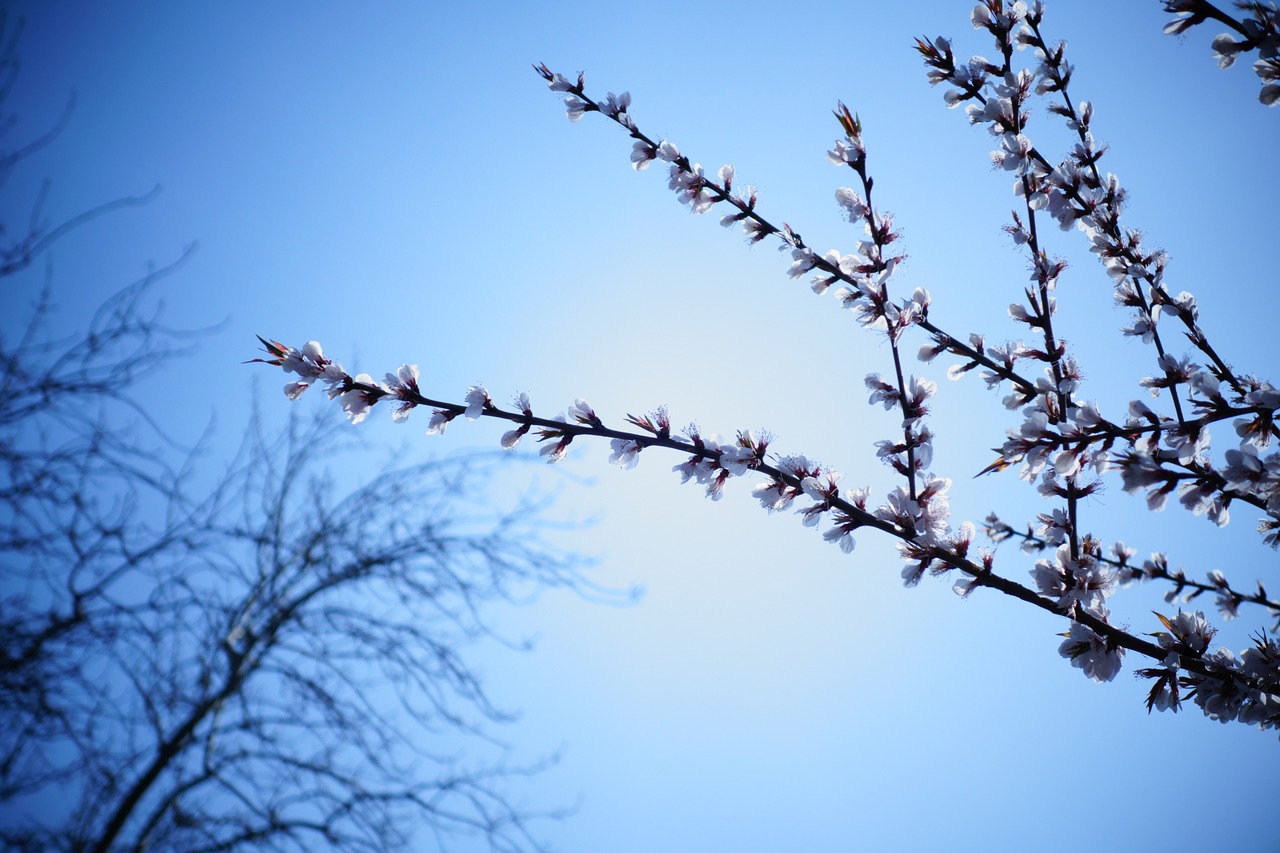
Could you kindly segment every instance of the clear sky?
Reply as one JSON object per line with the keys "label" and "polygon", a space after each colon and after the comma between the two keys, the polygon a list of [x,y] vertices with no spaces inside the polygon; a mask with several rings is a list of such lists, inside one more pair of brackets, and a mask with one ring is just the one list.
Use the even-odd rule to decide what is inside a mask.
{"label": "clear sky", "polygon": [[[1007,175],[989,170],[989,139],[927,85],[912,37],[954,35],[959,56],[991,50],[962,3],[382,3],[8,3],[28,20],[13,110],[28,135],[50,126],[74,90],[76,109],[60,138],[6,186],[0,204],[21,210],[47,175],[49,220],[161,184],[156,201],[93,223],[59,244],[50,257],[64,322],[74,326],[103,296],[197,242],[194,258],[163,287],[168,319],[178,327],[220,323],[195,356],[149,386],[170,429],[194,438],[212,417],[229,448],[253,404],[284,416],[283,375],[244,365],[260,334],[297,345],[316,338],[354,374],[419,363],[425,393],[453,400],[482,380],[500,405],[522,390],[546,416],[584,396],[609,424],[661,404],[708,432],[767,427],[781,452],[808,453],[882,495],[894,482],[874,457],[873,441],[891,435],[896,416],[865,406],[864,374],[890,368],[886,346],[786,274],[788,258],[679,207],[660,168],[633,172],[627,135],[596,115],[572,126],[529,63],[586,76],[592,94],[630,90],[638,123],[712,170],[732,162],[771,220],[791,223],[813,246],[851,251],[860,234],[841,221],[832,191],[852,178],[824,161],[839,130],[830,111],[841,99],[862,115],[879,205],[896,212],[910,257],[895,286],[930,288],[939,324],[999,340],[1020,335],[1004,313],[1027,281],[1025,261],[1000,229],[1014,203]],[[520,793],[535,805],[579,804],[577,815],[540,833],[564,851],[1280,849],[1274,829],[1276,736],[1207,720],[1196,709],[1148,717],[1131,666],[1112,684],[1094,685],[1056,655],[1066,623],[989,591],[961,601],[939,580],[904,591],[892,543],[863,532],[853,556],[843,555],[789,514],[765,516],[742,481],[714,505],[669,471],[680,459],[649,450],[630,473],[607,465],[608,446],[578,442],[563,475],[539,471],[538,483],[556,491],[555,517],[593,521],[563,543],[598,557],[601,582],[647,589],[638,606],[617,609],[554,595],[494,618],[512,636],[537,635],[535,652],[476,651],[494,696],[524,716],[501,734],[520,758],[564,748],[563,761]],[[1220,72],[1210,58],[1211,27],[1178,40],[1163,36],[1159,1],[1050,3],[1045,31],[1068,41],[1076,96],[1094,101],[1096,134],[1113,147],[1104,162],[1132,192],[1129,222],[1171,253],[1170,289],[1195,292],[1205,324],[1237,366],[1275,379],[1275,224],[1280,110],[1261,108],[1248,64]],[[973,480],[1015,420],[975,378],[949,384],[944,361],[910,368],[939,382],[935,472],[953,478],[953,518],[979,521],[991,510],[1022,524],[1044,505],[1014,474]],[[1086,507],[1085,529],[1148,553],[1161,548],[1197,578],[1213,568],[1278,588],[1276,553],[1261,545],[1245,510],[1222,532],[1176,507],[1153,517],[1115,482]],[[1059,285],[1064,333],[1086,369],[1086,393],[1115,418],[1153,367],[1149,349],[1121,339],[1108,279],[1074,231],[1051,245],[1074,264]],[[395,427],[376,413],[360,430],[413,456],[497,445],[501,424],[456,422],[443,437],[424,437],[425,417]],[[1162,591],[1128,589],[1111,601],[1119,620],[1152,631]],[[1262,620],[1241,618],[1219,636],[1238,651]],[[1020,580],[1031,562],[1006,545],[996,565]],[[0,296],[14,306],[33,296],[44,268]],[[498,490],[528,489],[531,469],[518,465]],[[1040,112],[1029,129],[1062,138]]]}

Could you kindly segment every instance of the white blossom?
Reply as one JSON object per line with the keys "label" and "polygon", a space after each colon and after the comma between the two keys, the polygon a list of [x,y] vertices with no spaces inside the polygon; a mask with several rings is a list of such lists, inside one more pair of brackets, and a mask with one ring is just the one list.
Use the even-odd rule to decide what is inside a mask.
{"label": "white blossom", "polygon": [[1111,648],[1106,639],[1083,624],[1073,623],[1069,632],[1065,635],[1068,639],[1059,646],[1059,655],[1071,660],[1073,666],[1082,669],[1085,675],[1097,682],[1105,682],[1113,680],[1121,668],[1124,651],[1122,647]]}
{"label": "white blossom", "polygon": [[353,425],[357,424],[364,420],[372,406],[387,392],[383,386],[375,383],[370,375],[362,373],[353,378],[356,384],[369,387],[355,387],[340,393],[338,397],[341,406]]}
{"label": "white blossom", "polygon": [[390,395],[401,401],[392,415],[394,422],[402,422],[408,419],[409,414],[417,404],[416,398],[419,393],[418,381],[419,375],[418,365],[402,364],[395,374],[387,373],[385,379],[385,385]]}
{"label": "white blossom", "polygon": [[644,447],[636,441],[631,439],[616,438],[611,440],[612,452],[609,457],[609,462],[618,465],[625,470],[634,468],[638,460],[639,453]]}
{"label": "white blossom", "polygon": [[481,385],[474,385],[469,388],[464,398],[467,405],[464,415],[469,420],[477,420],[491,404],[491,399],[486,389]]}

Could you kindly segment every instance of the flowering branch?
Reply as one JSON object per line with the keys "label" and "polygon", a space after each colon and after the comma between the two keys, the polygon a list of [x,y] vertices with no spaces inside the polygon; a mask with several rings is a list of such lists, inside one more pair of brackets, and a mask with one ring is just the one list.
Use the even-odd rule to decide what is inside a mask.
{"label": "flowering branch", "polygon": [[[670,163],[668,186],[693,213],[707,213],[716,203],[728,203],[738,210],[721,218],[721,226],[730,227],[739,223],[752,245],[776,234],[782,249],[790,249],[792,263],[787,273],[794,279],[816,271],[811,288],[821,296],[835,283],[846,285],[831,291],[843,307],[856,310],[863,325],[874,325],[880,316],[896,310],[868,279],[871,274],[890,275],[901,257],[869,259],[832,250],[819,256],[790,225],[777,226],[762,216],[757,209],[758,191],[749,185],[738,195],[731,191],[736,172],[730,164],[718,171],[719,182],[704,174],[700,164],[692,163],[669,139],[658,142],[642,132],[629,112],[630,94],[609,94],[598,105],[586,95],[583,74],[574,82],[541,64],[533,66],[552,91],[569,93],[564,100],[569,121],[579,121],[587,112],[597,112],[623,127],[635,141],[631,156],[632,168],[644,172],[655,159]],[[920,351],[922,360],[928,360],[945,351],[970,360],[956,375],[982,365],[990,372],[984,377],[992,388],[1002,380],[1013,382],[1021,396],[1034,397],[1035,382],[1018,374],[1012,365],[1021,355],[999,348],[985,348],[981,336],[969,335],[969,345],[930,322],[927,309],[928,293],[919,291],[919,310],[908,309],[905,316],[933,337],[933,343]],[[842,188],[836,192],[836,200],[851,223],[863,221],[870,209],[853,190]],[[855,150],[859,143],[838,142],[827,158],[840,165],[846,164],[845,153]],[[867,252],[889,243],[891,227],[870,245]],[[881,305],[865,310],[863,299],[879,299]],[[898,315],[894,323],[902,323],[904,316]]]}
{"label": "flowering branch", "polygon": [[[1137,231],[1122,231],[1118,222],[1126,194],[1113,174],[1103,178],[1096,165],[1106,150],[1095,145],[1090,128],[1093,111],[1087,101],[1077,110],[1066,93],[1072,69],[1063,59],[1064,45],[1051,49],[1040,32],[1043,4],[990,0],[974,9],[973,26],[992,32],[1003,60],[999,65],[979,56],[958,65],[949,39],[917,40],[916,47],[929,69],[929,82],[954,86],[943,94],[949,107],[972,101],[966,108],[971,123],[984,124],[1002,144],[991,156],[994,163],[1018,175],[1014,193],[1025,199],[1030,229],[1017,216],[1010,230],[1017,242],[1035,245],[1034,210],[1047,210],[1065,230],[1073,225],[1087,235],[1111,276],[1117,280],[1116,302],[1135,309],[1136,321],[1123,332],[1155,344],[1163,377],[1143,379],[1142,385],[1155,393],[1168,388],[1175,413],[1172,419],[1159,416],[1144,403],[1132,401],[1126,426],[1155,425],[1159,428],[1110,460],[1101,452],[1089,459],[1082,453],[1087,441],[1053,459],[1056,473],[1066,477],[1091,460],[1099,472],[1108,464],[1120,468],[1126,491],[1148,490],[1148,505],[1158,510],[1176,488],[1185,507],[1225,525],[1231,501],[1243,500],[1266,510],[1268,515],[1259,528],[1270,545],[1279,545],[1280,505],[1275,486],[1258,482],[1266,463],[1255,458],[1276,433],[1274,414],[1280,397],[1273,386],[1256,378],[1237,376],[1222,360],[1199,325],[1195,298],[1184,292],[1173,298],[1164,287],[1165,253],[1142,253]],[[1064,102],[1050,110],[1066,117],[1080,139],[1071,155],[1054,167],[1027,138],[1025,104],[1033,84],[1036,94],[1061,93]],[[1047,393],[1026,411],[1030,416],[1012,439],[1062,445],[1091,430],[1102,418],[1091,405],[1064,412]],[[1257,418],[1235,425],[1244,440],[1241,451],[1227,451],[1227,468],[1217,471],[1206,456],[1210,436],[1204,421],[1189,420],[1177,391],[1179,384],[1190,388],[1189,400],[1198,412],[1224,420],[1233,408],[1257,407]],[[1209,369],[1166,353],[1156,328],[1162,309],[1183,321],[1188,339],[1210,360]],[[1029,307],[1012,306],[1010,315],[1029,326],[1047,329],[1055,305],[1043,292],[1035,300],[1028,294]],[[1044,457],[1020,455],[1019,441],[1010,441],[992,470],[1023,461],[1023,476],[1031,480],[1040,473]],[[1012,72],[1013,47],[1034,47],[1041,62],[1035,71]],[[1062,267],[1044,271],[1044,252],[1036,252],[1033,277],[1050,281]],[[1047,334],[1045,350],[1031,355],[1065,364]],[[1071,483],[1060,488],[1046,481],[1041,491],[1061,491],[1071,503]],[[1065,441],[1046,439],[1053,427],[1061,432]],[[1231,401],[1220,389],[1223,382],[1230,386]],[[1062,431],[1063,414],[1075,422]],[[1067,376],[1073,387],[1078,375]]]}
{"label": "flowering branch", "polygon": [[[1181,568],[1170,568],[1167,555],[1156,551],[1138,567],[1132,561],[1138,551],[1117,541],[1109,550],[1110,556],[1098,556],[1099,560],[1118,569],[1118,583],[1123,586],[1135,581],[1168,580],[1174,587],[1164,595],[1167,603],[1190,602],[1205,593],[1217,593],[1216,605],[1223,618],[1229,620],[1237,617],[1240,604],[1251,603],[1266,608],[1277,621],[1272,628],[1273,633],[1280,632],[1280,602],[1269,598],[1261,580],[1257,581],[1257,593],[1245,594],[1234,589],[1221,571],[1214,570],[1207,573],[1208,582],[1190,580]],[[1035,534],[1030,526],[1025,531],[1017,530],[992,513],[985,520],[983,532],[996,543],[1015,538],[1022,540],[1021,549],[1027,553],[1043,552],[1053,544],[1049,539]],[[1042,516],[1042,524],[1050,520]]]}
{"label": "flowering branch", "polygon": [[[867,488],[841,489],[841,475],[798,455],[779,455],[769,449],[773,437],[744,431],[727,443],[692,426],[675,435],[666,409],[626,418],[638,431],[609,428],[583,399],[553,418],[535,416],[527,394],[517,397],[514,411],[497,408],[483,386],[472,386],[461,404],[423,396],[416,365],[403,365],[379,383],[366,373],[351,377],[313,342],[299,349],[264,340],[268,362],[298,376],[284,390],[293,399],[318,381],[356,423],[383,399],[394,404],[393,419],[403,421],[419,406],[431,409],[428,434],[442,433],[454,419],[498,418],[514,425],[500,439],[508,450],[532,433],[549,462],[562,460],[575,437],[609,438],[612,463],[630,469],[647,448],[662,447],[685,456],[673,470],[718,501],[728,480],[752,470],[763,479],[752,492],[768,512],[796,508],[806,526],[825,524],[823,538],[851,552],[857,528],[873,528],[897,539],[905,585],[956,570],[955,591],[963,596],[985,586],[1072,621],[1058,652],[1096,681],[1114,679],[1126,650],[1155,662],[1137,673],[1152,682],[1147,707],[1174,710],[1191,698],[1212,718],[1280,728],[1280,644],[1261,632],[1242,654],[1210,647],[1215,630],[1199,611],[1156,616],[1162,629],[1143,634],[1113,623],[1107,603],[1118,587],[1141,578],[1171,582],[1170,603],[1213,592],[1227,618],[1245,601],[1280,613],[1261,585],[1254,596],[1235,590],[1218,571],[1206,583],[1189,580],[1157,553],[1138,570],[1130,561],[1136,553],[1117,542],[1108,556],[1084,527],[1081,499],[1100,489],[1105,473],[1118,471],[1125,492],[1145,492],[1149,509],[1160,510],[1175,491],[1182,506],[1223,526],[1237,500],[1261,511],[1263,542],[1280,547],[1280,455],[1270,448],[1280,407],[1280,388],[1229,367],[1201,327],[1195,299],[1185,291],[1173,296],[1165,283],[1166,254],[1145,249],[1137,232],[1120,223],[1126,195],[1117,178],[1098,169],[1106,148],[1093,140],[1093,106],[1070,96],[1071,67],[1062,44],[1051,47],[1042,33],[1043,4],[984,0],[970,16],[974,27],[994,35],[998,57],[957,62],[949,39],[916,40],[931,84],[946,83],[945,99],[1000,141],[990,160],[1013,177],[1020,208],[1006,230],[1029,252],[1031,283],[1008,313],[1031,331],[1034,341],[989,345],[983,335],[954,336],[931,320],[932,296],[921,287],[895,302],[888,287],[901,259],[892,216],[875,208],[861,118],[840,102],[835,113],[843,133],[827,157],[857,175],[857,185],[835,191],[843,216],[866,233],[852,253],[814,251],[791,225],[763,217],[755,188],[739,185],[731,164],[709,176],[671,141],[645,135],[630,113],[630,93],[590,98],[582,73],[573,80],[538,64],[534,70],[563,100],[571,122],[596,112],[628,131],[633,169],[644,172],[655,160],[668,164],[668,187],[693,214],[723,206],[722,226],[740,225],[750,244],[773,236],[790,256],[790,277],[810,276],[814,293],[830,293],[866,327],[886,334],[894,375],[867,374],[868,403],[901,413],[901,434],[877,443],[877,455],[905,479],[877,504]],[[1027,586],[995,572],[992,552],[970,553],[976,527],[950,524],[948,480],[932,473],[932,435],[924,420],[937,385],[904,370],[901,343],[913,327],[928,336],[917,357],[927,363],[946,351],[962,360],[947,371],[954,380],[977,368],[989,389],[1008,381],[1013,389],[1001,402],[1022,415],[982,474],[1020,465],[1020,476],[1057,504],[1022,534],[991,515],[986,530],[995,541],[1020,536],[1027,551],[1052,551],[1036,561]],[[1139,385],[1156,396],[1167,390],[1172,412],[1158,413],[1142,401],[1131,401],[1122,422],[1079,396],[1083,373],[1055,325],[1057,283],[1067,266],[1050,255],[1044,215],[1064,230],[1080,230],[1115,283],[1115,300],[1135,313],[1122,333],[1153,344],[1159,373]],[[1076,138],[1069,153],[1054,164],[1029,138],[1030,104],[1047,95]],[[1174,317],[1206,366],[1172,353],[1158,323],[1165,314]],[[1211,426],[1231,419],[1240,443],[1216,463],[1209,456]],[[1015,55],[1031,47],[1037,62],[1015,69]],[[1040,362],[1041,376],[1033,378],[1017,362]]]}
{"label": "flowering branch", "polygon": [[[1213,55],[1221,68],[1231,67],[1238,55],[1258,50],[1260,58],[1252,66],[1263,84],[1258,98],[1264,105],[1275,106],[1280,100],[1280,11],[1275,3],[1252,0],[1235,4],[1244,14],[1238,20],[1205,0],[1165,0],[1163,10],[1176,16],[1163,28],[1166,34],[1179,35],[1209,19],[1217,20],[1235,31],[1235,35],[1228,33],[1221,34],[1212,41]],[[1235,36],[1244,36],[1238,42]]]}
{"label": "flowering branch", "polygon": [[[969,335],[969,346],[929,321],[929,293],[917,289],[913,305],[891,306],[883,287],[900,257],[869,260],[868,253],[879,251],[874,239],[862,244],[857,255],[843,255],[834,249],[820,256],[788,224],[779,228],[759,214],[757,192],[750,187],[737,197],[732,193],[733,166],[720,169],[721,183],[707,176],[670,141],[657,142],[642,132],[630,112],[631,95],[610,93],[599,105],[586,94],[583,74],[574,82],[542,65],[533,66],[552,91],[565,92],[566,115],[574,122],[595,111],[622,126],[635,141],[631,155],[632,167],[643,172],[654,159],[671,163],[669,186],[694,213],[704,213],[723,201],[733,205],[738,212],[722,217],[721,225],[741,224],[751,243],[775,234],[792,255],[791,277],[817,272],[811,288],[821,294],[838,281],[844,285],[833,292],[843,306],[854,309],[863,325],[887,327],[890,311],[897,330],[913,322],[932,336],[933,342],[920,349],[920,358],[928,361],[945,350],[968,360],[949,371],[953,379],[978,366],[986,367],[983,377],[989,388],[1008,378],[1015,391],[1005,398],[1005,407],[1017,409],[1039,400],[1045,417],[1032,416],[988,471],[1026,462],[1024,476],[1032,480],[1041,473],[1046,455],[1025,456],[1018,441],[1029,440],[1066,448],[1054,467],[1089,464],[1082,442],[1105,421],[1092,404],[1080,404],[1071,418],[1064,418],[1060,392],[1064,381],[1078,382],[1078,366],[1062,358],[1052,337],[1043,350],[1021,345],[987,346],[982,335]],[[1230,500],[1240,499],[1264,509],[1272,500],[1271,494],[1256,495],[1253,490],[1232,488],[1233,479],[1210,468],[1202,453],[1209,434],[1196,422],[1187,422],[1175,395],[1176,420],[1162,419],[1142,403],[1132,404],[1126,428],[1149,428],[1155,450],[1163,436],[1182,448],[1175,456],[1148,452],[1118,458],[1127,491],[1150,489],[1150,506],[1162,505],[1172,491],[1182,488],[1184,506],[1217,520],[1224,519]],[[1254,430],[1275,432],[1271,414],[1280,402],[1268,384],[1256,385],[1234,408],[1211,384],[1211,376],[1184,361],[1175,363],[1184,382],[1198,382],[1197,409],[1213,413],[1214,420],[1233,416],[1235,408],[1257,410]],[[938,39],[939,46],[917,43],[931,69],[930,82],[941,82],[936,64],[952,69],[950,78],[964,89],[946,93],[951,105],[976,96],[994,116],[1011,115],[1012,108],[984,95],[974,81],[989,76],[989,64],[979,58],[967,65],[956,66],[949,40]],[[1033,209],[1075,210],[1071,217],[1059,213],[1060,224],[1088,224],[1095,217],[1106,219],[1102,202],[1084,198],[1079,186],[1063,191],[1049,187],[1030,203]],[[1011,306],[1011,315],[1034,328],[1043,326],[1053,301],[1028,295],[1031,307]],[[843,212],[853,222],[863,221],[871,208],[852,190],[843,187],[835,194]],[[875,374],[867,378],[872,404],[898,405],[905,389],[882,385]],[[1046,380],[1033,381],[1014,371],[1014,362],[1027,357],[1052,363]],[[855,128],[858,141],[839,142],[828,158],[840,164],[858,159],[861,126]],[[996,39],[1013,46],[1012,18],[977,16],[978,25],[1006,33]],[[1100,181],[1093,189],[1117,209],[1124,195],[1114,177],[1108,176],[1106,191]],[[880,444],[883,457],[893,465],[893,455],[916,450],[911,439]],[[1018,161],[997,151],[1006,168],[1049,162],[1031,147],[1034,159]],[[1232,473],[1248,478],[1253,475],[1251,459],[1242,458]],[[1048,484],[1078,498],[1088,493],[1079,486]],[[1194,300],[1185,293],[1167,303],[1189,306],[1185,311],[1194,313]],[[1179,380],[1145,380],[1149,388],[1175,387]],[[1109,441],[1092,457],[1095,465],[1105,464]],[[1123,238],[1132,254],[1136,234]],[[904,474],[914,460],[895,465]],[[1280,481],[1268,486],[1271,493],[1280,494]],[[1044,275],[1062,271],[1055,263]],[[1114,426],[1109,437],[1118,437],[1122,430]],[[880,282],[869,278],[879,269]],[[1201,332],[1197,338],[1207,347],[1207,340]],[[1081,156],[1084,162],[1101,155]]]}
{"label": "flowering branch", "polygon": [[831,525],[822,537],[850,553],[854,548],[853,530],[867,526],[900,540],[899,551],[909,564],[902,574],[908,585],[914,585],[926,571],[935,576],[958,570],[964,575],[953,588],[964,597],[980,586],[993,589],[1074,622],[1059,652],[1096,680],[1110,680],[1118,672],[1125,649],[1152,658],[1167,668],[1188,673],[1183,678],[1205,697],[1236,696],[1235,715],[1264,726],[1280,726],[1280,716],[1269,711],[1280,698],[1280,674],[1253,665],[1254,660],[1280,660],[1280,644],[1263,638],[1242,656],[1248,667],[1220,655],[1202,661],[1204,649],[1194,650],[1193,632],[1212,631],[1198,622],[1174,623],[1175,628],[1152,643],[1109,623],[1105,598],[1115,588],[1117,577],[1092,550],[1080,559],[1065,559],[1060,549],[1056,567],[1042,560],[1034,573],[1039,592],[993,572],[994,555],[984,551],[975,562],[968,554],[976,530],[970,522],[949,531],[949,480],[927,477],[915,498],[899,486],[881,506],[868,510],[869,489],[839,489],[842,475],[795,455],[780,456],[767,452],[772,438],[741,431],[734,442],[722,443],[690,426],[683,436],[673,435],[666,409],[626,419],[643,432],[609,429],[586,401],[579,399],[564,413],[551,418],[534,416],[527,394],[517,396],[517,411],[498,409],[483,386],[471,386],[462,404],[437,400],[420,393],[417,365],[403,365],[380,384],[367,374],[351,376],[314,341],[299,349],[261,338],[267,357],[250,360],[277,366],[301,378],[284,386],[292,400],[317,381],[324,383],[330,399],[337,399],[353,423],[361,422],[379,401],[395,401],[394,420],[403,421],[419,405],[433,409],[427,434],[440,434],[459,414],[469,421],[489,416],[519,425],[502,436],[502,446],[511,450],[534,429],[548,462],[561,461],[576,436],[610,438],[613,464],[632,469],[645,449],[656,446],[687,454],[688,458],[672,468],[686,481],[696,480],[713,500],[719,500],[728,479],[753,471],[769,479],[753,488],[753,494],[769,512],[787,510],[797,498],[807,497],[815,502],[798,510],[805,525],[815,527],[828,512]]}
{"label": "flowering branch", "polygon": [[[1027,116],[1013,108],[1014,92],[1025,102],[1025,89],[1031,81],[1023,74],[1011,76],[1008,53],[1000,67],[979,56],[957,66],[949,39],[939,38],[931,41],[918,39],[915,45],[929,67],[930,85],[945,82],[958,87],[943,94],[949,107],[971,100],[977,102],[966,108],[971,124],[987,123],[989,132],[1002,140],[1002,148],[992,153],[993,163],[1020,175],[1014,190],[1036,209],[1047,209],[1064,231],[1076,226],[1090,238],[1093,249],[1117,283],[1117,303],[1137,309],[1137,321],[1125,333],[1155,344],[1167,380],[1150,387],[1170,387],[1193,380],[1189,364],[1168,359],[1155,329],[1162,309],[1184,322],[1187,336],[1211,361],[1214,378],[1229,383],[1237,394],[1245,394],[1244,383],[1219,356],[1198,324],[1198,310],[1191,294],[1184,292],[1172,297],[1162,286],[1166,256],[1162,251],[1143,253],[1138,231],[1120,229],[1119,217],[1127,196],[1113,175],[1102,176],[1096,166],[1107,149],[1097,147],[1091,134],[1092,106],[1083,101],[1078,115],[1073,105],[1049,109],[1065,116],[1082,141],[1056,168],[1032,143],[1023,130]],[[975,27],[992,30],[1003,53],[1012,42],[1021,48],[1035,45],[1041,62],[1036,93],[1065,92],[1071,70],[1063,61],[1064,44],[1050,51],[1038,31],[1043,9],[1038,2],[1028,12],[1020,2],[1009,7],[1023,7],[1017,14],[1004,12],[1001,0],[992,0],[975,8]],[[1010,230],[1016,242],[1025,242],[1029,235],[1017,218]],[[1029,171],[1032,176],[1032,195],[1020,181]],[[1010,34],[1023,18],[1036,25],[1023,27],[1016,36]],[[1153,295],[1149,301],[1140,290],[1144,282]],[[1180,417],[1182,412],[1177,395],[1171,395]],[[990,98],[983,91],[988,87],[995,89]],[[1189,374],[1179,379],[1178,370]]]}

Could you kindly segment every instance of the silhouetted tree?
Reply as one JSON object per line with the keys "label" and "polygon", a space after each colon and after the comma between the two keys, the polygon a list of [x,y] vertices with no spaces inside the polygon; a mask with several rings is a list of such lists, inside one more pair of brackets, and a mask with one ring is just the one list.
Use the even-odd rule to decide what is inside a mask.
{"label": "silhouetted tree", "polygon": [[[535,500],[494,510],[474,486],[501,457],[477,455],[375,469],[329,426],[295,420],[278,436],[256,420],[222,475],[210,476],[151,420],[152,407],[173,405],[181,397],[142,402],[137,382],[182,352],[181,339],[159,322],[151,293],[175,264],[156,271],[105,301],[86,328],[72,334],[53,327],[49,287],[31,303],[24,332],[0,337],[0,829],[6,848],[37,850],[391,849],[461,834],[480,834],[495,851],[538,848],[526,822],[536,813],[512,803],[508,783],[543,766],[510,763],[487,732],[508,716],[491,702],[462,652],[467,643],[488,634],[485,605],[552,585],[590,590],[576,560],[544,544]],[[11,278],[29,266],[63,234],[119,205],[113,202],[51,229],[43,222],[38,199],[27,228],[0,231],[7,304],[19,305],[24,283]],[[0,99],[8,94],[16,72],[16,37],[0,22]],[[2,178],[53,136],[0,153]]]}

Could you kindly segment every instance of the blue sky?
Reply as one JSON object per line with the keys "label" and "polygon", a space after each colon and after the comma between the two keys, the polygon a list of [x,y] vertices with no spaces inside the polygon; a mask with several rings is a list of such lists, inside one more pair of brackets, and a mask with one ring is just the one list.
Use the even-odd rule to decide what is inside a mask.
{"label": "blue sky", "polygon": [[[838,128],[829,111],[842,99],[862,115],[879,205],[896,212],[909,257],[896,286],[930,288],[939,324],[1000,339],[1019,335],[1004,313],[1026,282],[1025,262],[1000,230],[1013,204],[1009,178],[988,168],[989,139],[927,85],[911,39],[952,34],[960,56],[991,50],[962,3],[614,4],[81,4],[11,3],[29,21],[13,109],[28,134],[49,126],[75,91],[76,107],[65,133],[9,184],[3,204],[22,206],[45,175],[53,180],[46,211],[54,221],[114,197],[163,187],[155,202],[93,223],[56,246],[50,262],[63,322],[75,326],[103,296],[196,243],[193,259],[165,285],[166,315],[175,326],[222,325],[153,387],[158,413],[176,434],[194,437],[213,419],[217,441],[231,448],[253,402],[283,418],[282,375],[243,365],[260,334],[298,345],[316,338],[353,373],[419,363],[425,392],[453,400],[482,380],[499,403],[524,390],[547,416],[584,396],[609,424],[664,403],[678,425],[695,419],[706,431],[769,428],[780,451],[808,453],[882,494],[894,484],[872,448],[895,427],[892,415],[866,407],[863,375],[890,367],[886,346],[786,274],[787,258],[679,207],[660,168],[634,173],[625,134],[594,115],[572,126],[529,63],[586,74],[590,93],[630,90],[638,123],[712,170],[732,161],[770,219],[790,222],[814,247],[850,249],[861,235],[841,220],[831,194],[851,178],[824,161]],[[598,557],[601,582],[647,590],[638,606],[617,609],[553,594],[494,619],[514,636],[537,635],[536,652],[476,651],[495,697],[524,716],[501,734],[525,758],[564,747],[563,761],[521,793],[535,804],[579,803],[578,815],[541,833],[564,851],[953,849],[1262,849],[1276,841],[1260,824],[1274,806],[1275,736],[1204,720],[1196,709],[1148,717],[1130,667],[1111,685],[1094,685],[1056,655],[1065,623],[989,592],[961,601],[941,581],[904,591],[893,544],[865,533],[847,557],[788,515],[764,516],[743,482],[715,505],[669,472],[676,459],[649,450],[630,473],[608,466],[603,445],[576,447],[563,475],[539,471],[537,483],[557,491],[556,516],[593,522],[563,542]],[[1129,220],[1171,253],[1170,288],[1196,293],[1205,325],[1233,363],[1266,376],[1274,362],[1274,210],[1280,174],[1262,164],[1280,138],[1277,111],[1260,107],[1248,65],[1220,72],[1209,57],[1210,28],[1180,41],[1161,35],[1161,3],[1050,3],[1046,32],[1069,41],[1077,95],[1096,104],[1095,132],[1113,147],[1104,162],[1132,192]],[[1015,474],[972,480],[1015,421],[976,380],[947,383],[942,362],[911,368],[938,381],[936,472],[953,478],[953,516],[978,521],[992,509],[1017,524],[1043,507]],[[1197,577],[1214,568],[1275,585],[1276,554],[1260,545],[1247,512],[1222,532],[1176,508],[1154,517],[1115,483],[1087,506],[1086,528],[1149,553],[1162,548]],[[1059,288],[1063,332],[1086,369],[1086,394],[1117,413],[1153,368],[1149,350],[1120,338],[1108,280],[1073,232],[1052,244],[1072,265]],[[373,441],[415,456],[497,445],[502,425],[454,423],[443,438],[424,436],[425,418],[396,427],[384,415],[360,426]],[[1158,591],[1127,589],[1112,609],[1137,630],[1153,630]],[[1260,621],[1240,619],[1219,636],[1239,650]],[[1019,579],[1031,563],[1006,545],[996,565]],[[517,465],[498,493],[527,489],[530,468]],[[1062,139],[1048,117],[1035,115],[1033,138]],[[3,295],[27,301],[45,269]]]}

